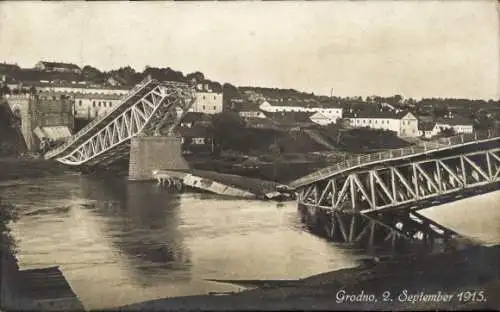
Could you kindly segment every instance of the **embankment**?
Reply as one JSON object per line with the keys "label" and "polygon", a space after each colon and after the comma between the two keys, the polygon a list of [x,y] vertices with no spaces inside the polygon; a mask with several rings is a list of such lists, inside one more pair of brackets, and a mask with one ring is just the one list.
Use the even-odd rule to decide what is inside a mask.
{"label": "embankment", "polygon": [[120,308],[120,310],[199,310],[376,310],[448,310],[459,309],[463,310],[478,309],[497,310],[500,306],[500,246],[486,247],[476,246],[463,250],[431,255],[395,257],[377,261],[366,262],[356,268],[346,269],[321,274],[300,280],[266,283],[266,281],[254,282],[244,281],[248,284],[265,286],[236,293],[207,295],[160,299],[131,305]]}
{"label": "embankment", "polygon": [[28,159],[8,158],[0,159],[0,181],[42,177],[61,173],[67,170],[64,166],[56,162],[44,160],[45,159]]}

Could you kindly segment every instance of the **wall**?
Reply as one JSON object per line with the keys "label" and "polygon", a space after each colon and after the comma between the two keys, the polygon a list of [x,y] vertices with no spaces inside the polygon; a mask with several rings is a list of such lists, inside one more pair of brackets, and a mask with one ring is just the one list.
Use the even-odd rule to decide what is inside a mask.
{"label": "wall", "polygon": [[98,88],[94,88],[86,86],[79,86],[75,84],[75,86],[56,86],[52,85],[42,86],[36,86],[37,92],[59,92],[69,94],[73,93],[94,94],[119,95],[123,95],[127,94],[130,90],[126,89],[118,89]]}
{"label": "wall", "polygon": [[31,117],[30,108],[31,104],[29,95],[10,95],[7,99],[9,105],[12,112],[19,111],[21,119],[21,131],[27,147],[30,151],[34,149],[35,141],[34,136],[32,132],[34,128],[33,127],[33,121]]}
{"label": "wall", "polygon": [[87,119],[93,119],[98,116],[104,115],[105,114],[121,103],[120,97],[113,98],[107,97],[106,98],[97,96],[95,98],[86,96],[87,97],[75,96],[75,104],[74,109],[76,118]]}
{"label": "wall", "polygon": [[268,112],[319,112],[323,115],[336,121],[338,118],[342,118],[343,114],[343,108],[329,108],[313,107],[291,106],[280,106],[278,105],[274,106],[267,102],[264,102],[258,107],[262,110]]}
{"label": "wall", "polygon": [[368,127],[374,129],[383,129],[392,131],[396,132],[399,137],[400,133],[400,119],[376,118],[350,118],[350,125],[353,127]]}
{"label": "wall", "polygon": [[61,99],[60,95],[56,95],[52,93],[43,93],[35,96],[25,95],[12,95],[7,98],[12,111],[19,110],[21,114],[21,130],[29,151],[34,151],[38,150],[39,141],[33,133],[34,129],[39,126],[43,127],[50,126],[67,126],[72,131],[74,127],[73,104],[73,99]]}
{"label": "wall", "polygon": [[206,92],[201,92],[197,91],[196,94],[196,100],[192,107],[190,108],[189,112],[199,112],[209,114],[216,114],[222,112],[223,108],[223,97],[222,93]]}
{"label": "wall", "polygon": [[418,120],[412,115],[408,114],[402,118],[401,121],[401,128],[400,135],[404,137],[415,137],[419,136],[418,124]]}
{"label": "wall", "polygon": [[153,170],[188,170],[189,166],[181,154],[181,139],[177,137],[167,137],[163,136],[153,137],[143,137],[139,136],[131,139],[130,150],[129,175],[129,180],[150,180],[153,178],[152,174]]}

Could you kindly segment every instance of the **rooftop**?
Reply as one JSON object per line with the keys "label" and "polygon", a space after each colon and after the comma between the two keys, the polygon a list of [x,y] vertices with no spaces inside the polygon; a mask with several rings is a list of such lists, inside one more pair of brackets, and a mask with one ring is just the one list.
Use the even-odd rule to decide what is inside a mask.
{"label": "rooftop", "polygon": [[74,98],[77,99],[94,99],[113,100],[118,100],[120,99],[124,96],[120,94],[110,94],[94,93],[90,93],[92,94],[78,92],[73,94]]}
{"label": "rooftop", "polygon": [[309,123],[311,122],[310,117],[315,113],[311,112],[264,112],[265,115],[269,118],[281,123]]}
{"label": "rooftop", "polygon": [[423,122],[421,120],[418,124],[418,130],[423,131],[430,131],[434,128],[436,123],[434,122]]}
{"label": "rooftop", "polygon": [[57,62],[53,62],[41,61],[40,63],[47,67],[58,68],[65,68],[73,70],[80,70],[80,67],[74,64],[69,63]]}
{"label": "rooftop", "polygon": [[472,120],[466,118],[458,115],[453,116],[455,117],[447,118],[438,118],[436,121],[436,123],[452,125],[471,125],[473,124]]}
{"label": "rooftop", "polygon": [[211,121],[211,117],[210,115],[199,112],[188,112],[184,117],[182,120],[182,122],[186,123],[190,122],[205,121]]}

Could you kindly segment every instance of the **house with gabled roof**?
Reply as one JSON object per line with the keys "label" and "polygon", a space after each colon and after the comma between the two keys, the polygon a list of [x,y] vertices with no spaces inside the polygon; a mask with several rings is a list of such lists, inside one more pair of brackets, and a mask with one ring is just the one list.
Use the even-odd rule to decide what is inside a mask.
{"label": "house with gabled roof", "polygon": [[35,69],[42,71],[53,72],[70,72],[80,74],[81,70],[79,66],[70,63],[54,62],[40,61],[35,65]]}
{"label": "house with gabled roof", "polygon": [[436,126],[442,131],[446,129],[451,128],[453,129],[455,133],[472,133],[473,131],[473,124],[472,120],[463,117],[458,115],[453,115],[455,116],[449,116],[444,118],[440,118],[436,120]]}

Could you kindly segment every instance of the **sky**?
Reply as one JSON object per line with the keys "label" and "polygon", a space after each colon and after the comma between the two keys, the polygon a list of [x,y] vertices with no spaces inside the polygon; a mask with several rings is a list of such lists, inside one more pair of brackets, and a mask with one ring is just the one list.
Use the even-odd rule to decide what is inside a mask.
{"label": "sky", "polygon": [[291,88],[318,94],[330,94],[332,88],[336,96],[402,95],[406,97],[454,97],[487,99],[500,97],[500,83],[499,14],[494,1],[407,1],[223,2],[14,2],[0,2],[0,61],[18,64],[23,67],[33,67],[38,60],[71,62],[82,66],[88,64],[103,70],[129,65],[141,72],[145,66],[169,67],[187,73],[199,70],[212,80],[240,85]]}

